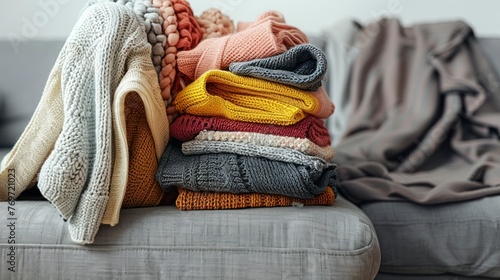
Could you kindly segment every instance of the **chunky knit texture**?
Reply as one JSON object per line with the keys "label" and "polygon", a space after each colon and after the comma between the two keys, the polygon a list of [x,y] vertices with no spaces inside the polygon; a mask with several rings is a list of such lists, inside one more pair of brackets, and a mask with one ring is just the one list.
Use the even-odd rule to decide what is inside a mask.
{"label": "chunky knit texture", "polygon": [[179,51],[190,50],[197,46],[202,39],[202,33],[199,25],[195,17],[190,5],[188,1],[182,0],[172,0],[174,10],[177,18],[178,26],[178,30],[180,38],[176,46]]}
{"label": "chunky knit texture", "polygon": [[239,75],[249,76],[259,78],[284,84],[296,87],[304,90],[313,91],[317,89],[321,86],[321,82],[327,70],[327,61],[324,53],[318,48],[310,44],[302,44],[293,47],[283,53],[270,57],[241,62],[234,62],[230,64],[229,71]]}
{"label": "chunky knit texture", "polygon": [[[202,33],[200,27],[197,22],[190,5],[186,0],[171,0],[177,20],[177,27],[179,35],[179,40],[176,46],[178,52],[190,50],[197,46],[202,39]],[[171,98],[174,99],[179,91],[191,82],[182,72],[176,70],[176,74],[171,91]],[[170,103],[167,109],[167,113],[169,117],[169,121],[172,122],[178,115],[175,107]]]}
{"label": "chunky knit texture", "polygon": [[329,146],[320,147],[308,139],[273,135],[252,132],[230,131],[212,131],[202,130],[195,138],[195,140],[204,141],[236,142],[238,143],[264,146],[268,147],[285,148],[292,149],[307,155],[319,157],[327,161],[333,158],[335,152],[332,146],[328,145]]}
{"label": "chunky knit texture", "polygon": [[129,165],[127,185],[122,205],[123,208],[134,207],[157,206],[161,200],[163,195],[163,191],[155,179],[155,175],[158,165],[155,153],[155,149],[154,140],[146,118],[144,106],[143,102],[137,93],[131,93],[126,97],[125,104],[126,130],[129,155]]}
{"label": "chunky knit texture", "polygon": [[169,105],[172,101],[171,91],[176,75],[176,69],[177,63],[176,59],[177,49],[176,45],[177,45],[179,41],[178,22],[172,2],[169,0],[152,0],[153,6],[159,9],[161,17],[164,19],[163,24],[163,31],[166,38],[165,51],[165,55],[161,63],[161,70],[159,74],[159,80],[161,91],[161,95],[166,104]]}
{"label": "chunky knit texture", "polygon": [[195,80],[207,71],[211,69],[220,69],[227,70],[231,62],[248,61],[254,59],[267,57],[279,54],[296,45],[307,43],[308,39],[306,35],[296,28],[285,24],[284,22],[276,21],[274,15],[265,17],[259,20],[253,25],[240,32],[217,38],[210,38],[203,40],[194,50],[178,52],[178,69],[190,79]]}
{"label": "chunky knit texture", "polygon": [[164,48],[167,42],[167,39],[162,30],[163,19],[160,15],[160,11],[152,5],[151,1],[137,0],[89,0],[86,5],[86,7],[90,6],[96,3],[105,2],[114,2],[118,4],[123,5],[133,10],[138,17],[144,24],[144,28],[152,48],[152,61],[158,74],[161,69],[161,61],[165,55]]}
{"label": "chunky knit texture", "polygon": [[315,205],[332,206],[335,200],[335,194],[331,187],[326,187],[324,192],[310,199],[298,199],[280,195],[254,193],[244,194],[223,193],[209,192],[196,192],[182,188],[179,188],[179,195],[177,198],[175,203],[177,208],[181,210],[213,210],[236,209],[246,208],[267,207],[283,207],[297,205],[311,206]]}
{"label": "chunky knit texture", "polygon": [[219,117],[204,117],[187,114],[182,114],[170,125],[170,132],[172,137],[180,141],[188,141],[194,139],[202,130],[229,131],[256,132],[264,134],[293,137],[297,138],[308,139],[319,146],[324,147],[330,145],[331,141],[328,131],[324,125],[323,121],[313,116],[309,115],[304,119],[293,125],[285,126],[244,122],[231,120]]}
{"label": "chunky knit texture", "polygon": [[222,13],[219,9],[213,8],[209,8],[203,12],[200,16],[196,17],[196,19],[200,27],[202,34],[202,39],[213,38],[217,38],[233,33],[235,29],[233,21],[226,15]]}
{"label": "chunky knit texture", "polygon": [[187,113],[202,116],[217,116],[235,120],[250,122],[286,125],[294,124],[301,120],[308,114],[313,115],[322,111],[322,107],[315,95],[295,88],[255,78],[239,76],[228,71],[218,70],[210,70],[180,92],[174,101],[177,110],[181,113]]}
{"label": "chunky knit texture", "polygon": [[291,163],[298,165],[303,165],[313,169],[322,170],[328,166],[328,164],[325,160],[318,157],[310,156],[304,154],[296,150],[288,148],[283,148],[264,146],[256,144],[235,142],[221,141],[197,140],[193,140],[182,143],[182,152],[186,155],[195,155],[215,153],[229,153],[252,157],[262,157],[274,161],[279,161]]}
{"label": "chunky knit texture", "polygon": [[181,187],[195,191],[227,192],[236,193],[258,193],[277,194],[299,198],[311,198],[325,191],[326,186],[337,187],[335,166],[330,165],[321,171],[304,166],[280,161],[274,161],[259,157],[251,157],[225,153],[196,155],[187,156],[183,154],[181,150],[177,145],[170,143],[162,156],[158,170],[156,175],[161,187],[167,192],[176,187]]}

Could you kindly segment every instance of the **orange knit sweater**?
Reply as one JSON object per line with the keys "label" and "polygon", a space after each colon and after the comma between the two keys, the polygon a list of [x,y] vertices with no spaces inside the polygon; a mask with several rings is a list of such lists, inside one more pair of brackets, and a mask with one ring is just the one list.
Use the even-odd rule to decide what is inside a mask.
{"label": "orange knit sweater", "polygon": [[177,208],[181,210],[211,210],[234,209],[244,208],[267,207],[278,207],[291,206],[295,204],[300,204],[308,206],[315,205],[321,205],[328,206],[333,205],[335,198],[335,193],[331,187],[327,187],[324,193],[318,195],[310,199],[299,199],[281,195],[255,193],[243,194],[224,193],[212,192],[197,192],[178,187],[179,195],[176,201]]}
{"label": "orange knit sweater", "polygon": [[128,94],[126,98],[125,103],[126,126],[127,140],[129,148],[129,165],[128,180],[125,194],[121,208],[136,207],[157,206],[162,198],[163,192],[155,178],[155,174],[157,169],[158,164],[155,153],[155,147],[153,139],[145,114],[144,103],[136,92]]}

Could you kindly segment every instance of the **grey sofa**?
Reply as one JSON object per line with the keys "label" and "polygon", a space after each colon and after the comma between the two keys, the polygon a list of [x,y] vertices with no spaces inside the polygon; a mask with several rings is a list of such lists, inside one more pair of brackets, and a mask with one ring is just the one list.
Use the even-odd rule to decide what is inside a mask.
{"label": "grey sofa", "polygon": [[[428,207],[420,206],[407,202],[374,202],[356,206],[340,196],[332,207],[300,207],[266,208],[218,211],[180,211],[171,206],[122,210],[120,222],[116,227],[102,226],[93,245],[82,246],[73,244],[67,232],[67,226],[50,204],[34,192],[29,192],[16,202],[15,253],[16,272],[9,271],[10,233],[3,228],[0,235],[1,261],[0,279],[83,279],[87,278],[98,279],[120,278],[129,279],[372,279],[500,279],[500,197],[487,197],[480,200]],[[0,80],[0,159],[8,151],[29,121],[39,99],[47,76],[63,42],[31,42],[21,45],[17,52],[9,42],[0,42],[1,71]],[[500,40],[484,39],[479,42],[496,66],[500,68]],[[3,223],[7,223],[7,202],[0,202],[0,216]],[[315,44],[325,47],[319,37]]]}
{"label": "grey sofa", "polygon": [[[15,210],[14,216],[8,215],[8,202],[0,202],[0,218],[2,225],[0,237],[0,279],[251,279],[321,279],[358,280],[375,279],[380,263],[380,248],[373,224],[361,209],[339,196],[332,207],[289,207],[215,211],[180,211],[174,206],[126,209],[122,210],[119,224],[114,227],[102,225],[92,245],[83,246],[74,244],[69,237],[67,226],[54,207],[34,190],[26,192],[12,206]],[[64,42],[60,41],[32,41],[16,47],[4,40],[0,45],[1,76],[0,81],[0,159],[8,152],[27,124],[40,98],[48,75]],[[12,229],[6,230],[5,224],[16,222]],[[17,220],[7,220],[13,217]]]}
{"label": "grey sofa", "polygon": [[[377,202],[361,205],[361,209],[367,214],[375,226],[381,249],[381,264],[380,271],[376,279],[384,280],[401,279],[417,280],[424,279],[500,279],[500,196],[491,196],[475,200],[431,206],[422,206],[407,202]],[[478,38],[479,44],[497,72],[500,73],[500,38]]]}

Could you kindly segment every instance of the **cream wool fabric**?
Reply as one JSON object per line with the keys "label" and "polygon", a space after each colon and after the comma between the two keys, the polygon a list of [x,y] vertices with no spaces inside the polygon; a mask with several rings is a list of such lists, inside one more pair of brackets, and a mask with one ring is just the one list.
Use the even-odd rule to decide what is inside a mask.
{"label": "cream wool fabric", "polygon": [[195,140],[224,141],[234,142],[257,145],[269,147],[288,148],[296,150],[307,155],[316,156],[328,161],[333,158],[335,151],[331,145],[321,147],[317,145],[309,139],[282,136],[252,132],[232,131],[214,131],[202,130],[195,138]]}
{"label": "cream wool fabric", "polygon": [[156,159],[159,161],[169,140],[169,126],[165,106],[160,94],[160,88],[153,69],[150,65],[145,56],[137,56],[137,60],[132,61],[125,75],[117,89],[114,97],[113,106],[113,122],[115,145],[113,171],[110,189],[110,196],[102,222],[103,224],[116,225],[119,221],[119,216],[126,189],[129,166],[129,155],[128,144],[126,140],[126,131],[125,100],[128,94],[135,92],[139,95],[143,102],[147,121],[150,128],[155,146]]}

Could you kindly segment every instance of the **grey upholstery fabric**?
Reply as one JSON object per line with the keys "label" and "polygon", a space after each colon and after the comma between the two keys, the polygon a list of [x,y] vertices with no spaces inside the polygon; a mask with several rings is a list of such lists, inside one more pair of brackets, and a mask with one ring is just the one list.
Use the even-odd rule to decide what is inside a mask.
{"label": "grey upholstery fabric", "polygon": [[422,206],[407,202],[385,202],[367,203],[361,207],[374,223],[381,247],[382,259],[380,271],[393,273],[436,274],[442,274],[448,272],[466,276],[484,276],[500,278],[500,204],[500,195],[465,202],[431,206]]}
{"label": "grey upholstery fabric", "polygon": [[[407,202],[378,202],[365,204],[361,207],[368,215],[374,224],[380,241],[382,259],[380,271],[394,273],[439,274],[450,272],[461,275],[478,276],[484,276],[500,278],[500,217],[500,196],[493,196],[467,202],[433,206],[420,206]],[[497,71],[500,67],[500,39],[480,39],[479,43]],[[462,279],[449,276],[436,276],[436,279]],[[414,279],[412,278],[379,278],[383,279]]]}
{"label": "grey upholstery fabric", "polygon": [[438,275],[403,275],[389,274],[379,273],[375,279],[376,280],[490,280],[493,278],[475,277],[470,277],[454,275],[450,274]]}
{"label": "grey upholstery fabric", "polygon": [[[378,241],[371,223],[361,210],[340,196],[332,207],[286,207],[212,211],[179,211],[173,206],[127,209],[122,210],[120,222],[116,227],[102,226],[96,237],[94,244],[85,246],[74,245],[70,239],[65,224],[52,205],[46,201],[16,201],[17,220],[16,235],[18,270],[15,275],[2,267],[6,262],[6,254],[1,255],[0,279],[16,279],[17,275],[29,279],[248,279],[337,279],[341,280],[356,279],[362,280],[373,279],[377,273],[380,260]],[[6,237],[3,233],[0,237],[0,251],[5,252],[8,245]],[[6,209],[6,202],[0,202],[0,209]]]}
{"label": "grey upholstery fabric", "polygon": [[60,50],[65,41],[33,41],[14,45],[8,41],[0,41],[0,94],[2,97],[0,112],[0,147],[11,147],[23,132],[31,117],[39,101],[49,74]]}

